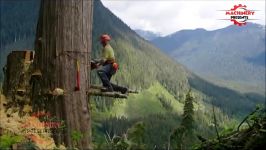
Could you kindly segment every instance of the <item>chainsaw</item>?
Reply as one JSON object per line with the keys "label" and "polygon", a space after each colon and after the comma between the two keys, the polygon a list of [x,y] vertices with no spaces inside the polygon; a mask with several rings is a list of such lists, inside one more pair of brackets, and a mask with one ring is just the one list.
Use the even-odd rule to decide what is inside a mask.
{"label": "chainsaw", "polygon": [[[92,59],[91,62],[91,70],[96,69],[101,65],[101,62],[98,60]],[[118,65],[119,64],[115,62],[111,64],[113,65],[112,66],[115,70],[116,71],[117,71],[119,67]]]}
{"label": "chainsaw", "polygon": [[91,68],[91,70],[98,68],[99,64],[100,66],[100,61],[92,59],[90,64]]}

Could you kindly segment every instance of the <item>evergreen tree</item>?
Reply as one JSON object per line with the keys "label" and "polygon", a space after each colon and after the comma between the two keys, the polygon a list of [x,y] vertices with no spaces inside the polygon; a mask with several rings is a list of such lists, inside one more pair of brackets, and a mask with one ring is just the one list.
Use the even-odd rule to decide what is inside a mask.
{"label": "evergreen tree", "polygon": [[184,107],[183,120],[182,118],[181,126],[183,126],[186,131],[191,132],[192,132],[194,123],[193,115],[194,113],[193,107],[194,109],[193,104],[193,98],[191,92],[191,91],[190,89],[188,93],[187,93]]}
{"label": "evergreen tree", "polygon": [[194,119],[193,118],[194,113],[193,106],[193,99],[191,91],[191,89],[190,89],[186,96],[184,108],[184,112],[182,116],[182,120],[180,126],[174,130],[170,136],[171,138],[171,142],[173,146],[172,148],[177,149],[188,149],[185,147],[190,145],[188,144],[191,143],[194,135],[193,134]]}

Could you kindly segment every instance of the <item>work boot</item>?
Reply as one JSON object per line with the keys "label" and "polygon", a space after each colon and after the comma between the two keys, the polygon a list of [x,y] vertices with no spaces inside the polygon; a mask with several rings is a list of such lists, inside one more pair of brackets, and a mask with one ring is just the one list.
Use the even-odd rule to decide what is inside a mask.
{"label": "work boot", "polygon": [[125,87],[121,89],[121,93],[124,94],[126,94],[128,92],[128,88]]}

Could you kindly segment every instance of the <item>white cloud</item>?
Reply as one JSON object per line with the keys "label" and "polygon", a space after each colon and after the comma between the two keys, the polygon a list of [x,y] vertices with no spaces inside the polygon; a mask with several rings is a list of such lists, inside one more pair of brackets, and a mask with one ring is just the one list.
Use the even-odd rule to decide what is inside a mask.
{"label": "white cloud", "polygon": [[265,1],[242,1],[229,0],[225,1],[191,1],[169,0],[136,0],[138,1],[130,0],[102,0],[104,5],[112,11],[116,15],[120,18],[133,29],[139,29],[148,30],[161,33],[165,35],[184,29],[204,28],[208,30],[212,30],[225,27],[232,24],[230,21],[218,20],[225,18],[224,12],[216,10],[226,10],[231,8],[237,4],[243,4],[247,5],[247,8],[250,9],[261,10],[256,12],[255,16],[257,20],[252,21],[252,22],[261,24],[265,25]]}

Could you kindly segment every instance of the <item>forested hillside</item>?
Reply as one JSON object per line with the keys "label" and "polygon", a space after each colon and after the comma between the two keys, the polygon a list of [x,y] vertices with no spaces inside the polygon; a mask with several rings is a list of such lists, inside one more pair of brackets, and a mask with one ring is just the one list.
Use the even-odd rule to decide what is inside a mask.
{"label": "forested hillside", "polygon": [[[196,134],[205,137],[211,137],[215,136],[215,130],[213,124],[213,114],[215,112],[220,131],[226,128],[232,128],[240,118],[252,110],[256,104],[263,102],[264,98],[258,95],[252,93],[248,94],[244,94],[222,87],[213,84],[202,79],[189,71],[184,67],[165,55],[158,49],[139,36],[109,10],[102,5],[101,1],[96,0],[94,4],[93,40],[92,58],[98,58],[101,51],[101,46],[99,42],[99,36],[103,33],[107,33],[111,35],[112,39],[111,44],[114,49],[120,68],[118,72],[111,81],[140,91],[140,94],[129,96],[128,100],[122,100],[94,97],[91,103],[93,127],[93,140],[96,149],[102,149],[111,148],[122,149],[120,146],[130,145],[132,147],[137,146],[136,149],[168,149],[173,133],[179,126],[183,119],[184,107],[188,100],[191,99],[194,109],[193,118],[194,118],[192,139],[185,142],[186,148],[190,148],[196,143],[201,142],[196,138]],[[35,31],[34,29],[31,34],[32,36],[26,37],[15,42],[11,40],[1,47],[1,55],[4,59],[7,53],[19,47],[19,49],[32,48]],[[34,0],[36,3],[32,9],[26,5],[24,6],[19,3],[12,4],[12,7],[25,7],[24,11],[16,15],[20,17],[29,14],[36,14],[32,17],[37,17],[39,4]],[[23,28],[31,29],[36,27],[37,18],[25,20],[33,23]],[[92,83],[100,83],[94,71],[92,74]],[[8,18],[6,22],[11,24],[13,20]],[[1,66],[6,62],[1,58]],[[188,94],[189,89],[192,89],[192,93]],[[11,32],[17,32],[14,28]]]}

